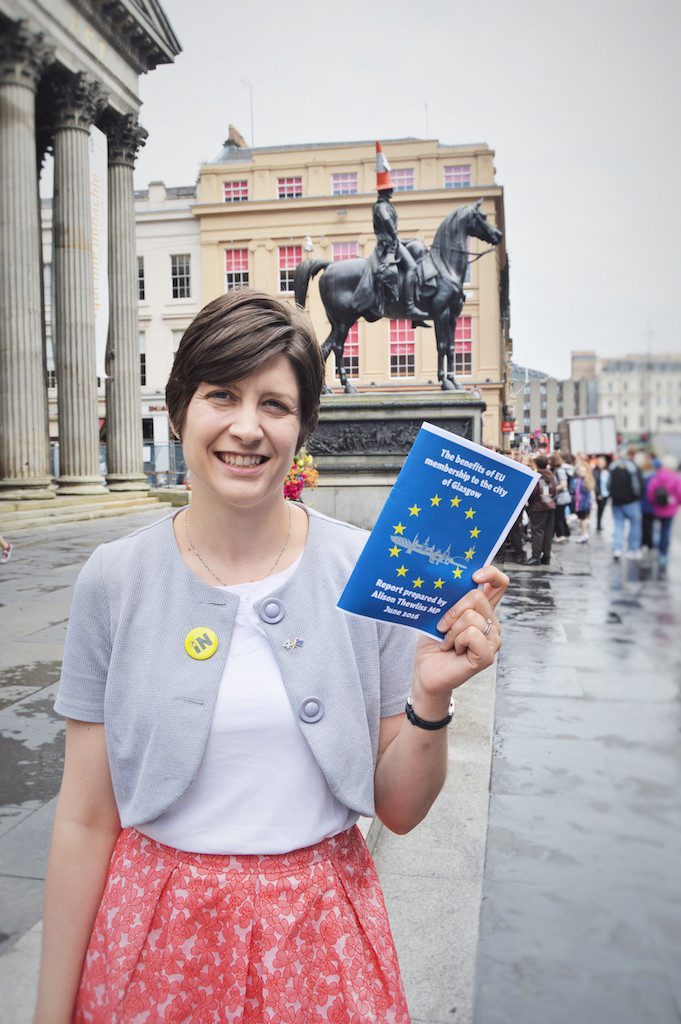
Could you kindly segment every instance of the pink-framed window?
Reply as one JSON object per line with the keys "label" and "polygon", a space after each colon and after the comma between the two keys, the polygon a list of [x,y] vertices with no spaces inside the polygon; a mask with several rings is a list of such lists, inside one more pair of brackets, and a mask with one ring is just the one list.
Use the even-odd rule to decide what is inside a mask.
{"label": "pink-framed window", "polygon": [[390,377],[413,377],[415,373],[415,330],[411,325],[411,321],[403,319],[391,319],[389,323],[389,345]]}
{"label": "pink-framed window", "polygon": [[302,197],[302,176],[289,176],[287,177],[281,177],[277,178],[278,197],[280,199],[297,198]]}
{"label": "pink-framed window", "polygon": [[346,242],[336,242],[332,243],[332,261],[341,261],[358,257],[358,243],[355,241],[348,241]]}
{"label": "pink-framed window", "polygon": [[224,181],[224,200],[226,203],[248,201],[248,180],[232,180],[230,181]]}
{"label": "pink-framed window", "polygon": [[278,249],[279,268],[279,291],[286,293],[293,291],[293,280],[295,269],[302,260],[302,245],[282,246]]}
{"label": "pink-framed window", "polygon": [[225,292],[249,286],[249,255],[248,248],[240,248],[238,249],[229,249],[225,250]]}
{"label": "pink-framed window", "polygon": [[454,345],[455,355],[455,365],[454,367],[455,375],[470,375],[472,372],[472,317],[468,316],[461,316],[457,322],[455,332],[455,341]]}
{"label": "pink-framed window", "polygon": [[359,326],[357,322],[350,328],[345,342],[343,359],[346,375],[351,378],[357,378],[359,375]]}
{"label": "pink-framed window", "polygon": [[471,163],[464,164],[446,165],[444,168],[444,188],[454,188],[469,187],[471,184]]}
{"label": "pink-framed window", "polygon": [[391,176],[393,183],[394,191],[398,192],[415,190],[415,172],[413,167],[410,168],[393,168],[391,171]]}
{"label": "pink-framed window", "polygon": [[332,173],[332,195],[353,195],[358,193],[358,171],[346,172]]}

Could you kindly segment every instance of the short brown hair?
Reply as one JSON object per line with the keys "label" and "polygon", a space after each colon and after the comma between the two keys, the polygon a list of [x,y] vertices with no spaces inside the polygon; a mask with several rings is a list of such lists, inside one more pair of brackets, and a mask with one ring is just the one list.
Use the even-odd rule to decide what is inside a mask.
{"label": "short brown hair", "polygon": [[197,388],[202,382],[219,385],[243,379],[281,353],[288,357],[296,376],[300,393],[300,416],[301,426],[298,442],[299,448],[315,430],[318,420],[320,398],[324,382],[324,366],[319,344],[308,316],[302,309],[265,293],[249,289],[232,290],[207,304],[197,315],[184,333],[177,351],[166,389],[166,401],[171,423],[181,438],[188,406]]}

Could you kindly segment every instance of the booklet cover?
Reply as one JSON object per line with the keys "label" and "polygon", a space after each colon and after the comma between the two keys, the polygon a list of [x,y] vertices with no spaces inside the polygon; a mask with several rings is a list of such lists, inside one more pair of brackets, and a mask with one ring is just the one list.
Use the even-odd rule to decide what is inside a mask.
{"label": "booklet cover", "polygon": [[526,466],[426,422],[418,434],[337,605],[347,612],[411,627],[441,639],[436,626],[444,611],[477,585],[471,580],[474,572],[491,561],[524,506],[539,476]]}

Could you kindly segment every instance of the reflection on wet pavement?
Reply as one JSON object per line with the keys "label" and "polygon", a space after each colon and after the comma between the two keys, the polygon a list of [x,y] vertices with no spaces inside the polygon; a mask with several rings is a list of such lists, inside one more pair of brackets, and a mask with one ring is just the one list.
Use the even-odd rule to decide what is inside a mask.
{"label": "reflection on wet pavement", "polygon": [[[64,721],[53,710],[73,583],[84,562],[97,544],[119,537],[153,521],[148,512],[109,520],[92,521],[22,534],[15,544],[12,561],[2,565],[0,575],[0,634],[4,638],[0,650],[0,908],[0,952],[36,923],[41,914],[42,888],[56,795],[60,784],[64,750]],[[168,509],[163,507],[157,516],[168,515]]]}
{"label": "reflection on wet pavement", "polygon": [[654,560],[613,562],[607,537],[595,537],[587,546],[563,545],[551,573],[506,567],[513,580],[504,609],[504,645],[499,668],[489,826],[476,991],[475,1024],[677,1024],[681,1019],[681,557],[677,547],[666,575],[661,575]]}

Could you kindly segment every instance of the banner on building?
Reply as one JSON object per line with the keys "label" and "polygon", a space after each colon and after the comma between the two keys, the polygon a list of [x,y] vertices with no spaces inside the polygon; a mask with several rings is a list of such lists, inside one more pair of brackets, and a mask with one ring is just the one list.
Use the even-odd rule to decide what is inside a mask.
{"label": "banner on building", "polygon": [[95,126],[91,126],[89,145],[90,196],[92,231],[92,246],[95,324],[96,368],[97,376],[102,379],[106,376],[105,371],[105,357],[107,345],[109,325],[108,241],[108,163],[107,136]]}

